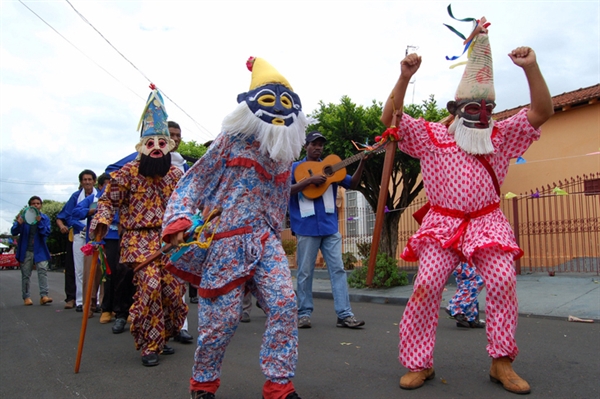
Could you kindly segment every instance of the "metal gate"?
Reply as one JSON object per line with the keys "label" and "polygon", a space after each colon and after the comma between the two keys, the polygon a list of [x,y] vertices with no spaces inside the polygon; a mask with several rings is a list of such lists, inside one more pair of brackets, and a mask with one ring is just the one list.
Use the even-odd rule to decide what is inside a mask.
{"label": "metal gate", "polygon": [[[514,198],[501,200],[501,207],[513,228],[517,242],[524,252],[524,256],[515,263],[518,274],[533,272],[578,273],[591,273],[600,274],[600,173],[593,173],[589,175],[579,176],[519,195]],[[424,204],[425,200],[414,201],[400,219],[398,252],[401,253],[409,237],[417,230],[418,226],[411,215]],[[412,270],[417,269],[417,264],[403,261],[398,255],[399,264],[403,269]]]}
{"label": "metal gate", "polygon": [[517,273],[546,271],[551,272],[567,272],[600,273],[600,172],[588,176],[578,177],[556,183],[502,202],[502,209],[513,227],[517,241],[524,252],[524,256],[516,262]]}

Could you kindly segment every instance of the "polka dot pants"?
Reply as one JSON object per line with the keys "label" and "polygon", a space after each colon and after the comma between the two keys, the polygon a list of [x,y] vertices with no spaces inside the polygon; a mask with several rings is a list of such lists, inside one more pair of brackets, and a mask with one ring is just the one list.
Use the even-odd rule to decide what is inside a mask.
{"label": "polka dot pants", "polygon": [[[400,325],[399,359],[403,366],[412,371],[419,371],[433,367],[433,356],[440,305],[444,286],[450,274],[460,261],[458,256],[452,249],[444,249],[435,241],[424,245],[420,254],[419,271],[415,281],[413,293],[406,307]],[[488,342],[487,350],[492,359],[508,355],[512,360],[517,356],[518,350],[515,339],[518,310],[516,291],[516,276],[513,264],[513,255],[496,247],[478,248],[472,255],[471,262],[476,266],[486,285],[486,330]]]}

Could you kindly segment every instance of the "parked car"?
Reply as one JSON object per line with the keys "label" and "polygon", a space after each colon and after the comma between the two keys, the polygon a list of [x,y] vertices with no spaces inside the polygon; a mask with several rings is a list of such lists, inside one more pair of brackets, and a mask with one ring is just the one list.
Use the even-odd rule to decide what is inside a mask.
{"label": "parked car", "polygon": [[7,253],[3,253],[1,254],[0,255],[0,269],[16,269],[20,267],[20,265],[16,258],[16,256],[13,252],[12,254]]}

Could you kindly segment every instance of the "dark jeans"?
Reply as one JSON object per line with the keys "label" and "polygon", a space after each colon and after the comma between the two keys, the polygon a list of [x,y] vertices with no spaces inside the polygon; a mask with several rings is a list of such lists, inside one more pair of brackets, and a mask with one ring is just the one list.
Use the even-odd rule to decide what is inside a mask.
{"label": "dark jeans", "polygon": [[64,284],[66,297],[65,302],[72,301],[76,301],[76,292],[75,269],[73,255],[73,247],[71,242],[67,241],[65,263],[65,282]]}
{"label": "dark jeans", "polygon": [[189,296],[190,298],[194,298],[197,297],[197,289],[192,285],[188,283],[188,288]]}
{"label": "dark jeans", "polygon": [[118,262],[117,265],[114,269],[111,278],[111,288],[113,295],[112,309],[115,313],[115,317],[126,319],[129,314],[129,309],[133,303],[133,297],[135,292],[135,288],[133,282],[133,275],[134,277],[133,269],[126,265]]}

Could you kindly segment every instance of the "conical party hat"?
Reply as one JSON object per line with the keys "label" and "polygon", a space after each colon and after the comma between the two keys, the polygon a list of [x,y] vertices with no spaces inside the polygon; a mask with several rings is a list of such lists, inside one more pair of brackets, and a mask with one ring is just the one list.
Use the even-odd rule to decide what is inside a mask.
{"label": "conical party hat", "polygon": [[141,137],[145,137],[159,135],[170,137],[168,126],[168,115],[165,108],[163,99],[157,88],[152,83],[149,87],[153,90],[149,95],[140,120],[138,126],[139,131],[141,127]]}
{"label": "conical party hat", "polygon": [[493,71],[492,56],[488,33],[480,32],[474,38],[468,53],[468,58],[465,70],[458,87],[455,96],[457,102],[473,99],[479,100],[483,99],[487,102],[491,102],[495,101],[495,94],[493,78]]}
{"label": "conical party hat", "polygon": [[278,72],[273,66],[263,59],[261,58],[250,57],[247,62],[247,67],[252,73],[252,77],[249,91],[268,84],[281,84],[293,91],[292,87],[285,77]]}

